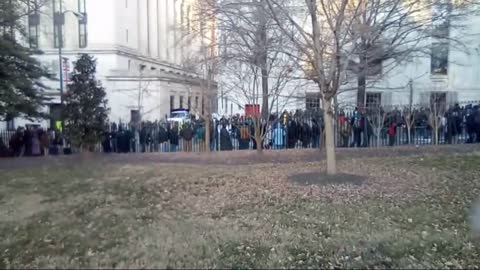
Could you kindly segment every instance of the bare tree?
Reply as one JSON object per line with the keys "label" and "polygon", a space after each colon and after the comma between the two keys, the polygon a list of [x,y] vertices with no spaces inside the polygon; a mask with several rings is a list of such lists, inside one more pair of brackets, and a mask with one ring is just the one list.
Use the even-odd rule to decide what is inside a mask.
{"label": "bare tree", "polygon": [[[266,0],[269,6],[270,12],[284,34],[290,39],[302,56],[296,59],[305,74],[317,84],[320,91],[324,112],[326,141],[327,163],[327,174],[336,174],[336,164],[333,135],[333,109],[332,102],[339,91],[341,86],[347,82],[347,73],[352,72],[356,74],[360,92],[364,92],[366,78],[370,75],[370,70],[374,64],[384,69],[390,64],[392,68],[422,53],[429,53],[431,49],[431,37],[440,40],[451,40],[453,36],[448,34],[448,30],[453,24],[454,18],[461,18],[467,13],[469,4],[461,4],[453,8],[451,4],[443,0],[425,2],[418,0],[411,1],[393,0],[354,1],[344,0]],[[432,12],[432,8],[439,6],[439,10]],[[387,74],[386,70],[382,70],[381,74]],[[392,60],[384,64],[384,60]]]}
{"label": "bare tree", "polygon": [[428,111],[428,119],[430,126],[432,130],[432,144],[438,145],[440,141],[439,134],[443,123],[442,118],[443,118],[447,108],[446,100],[442,94],[433,94],[430,98],[430,102],[428,105],[429,110]]}
{"label": "bare tree", "polygon": [[275,22],[269,15],[268,6],[264,0],[244,1],[235,1],[222,0],[218,1],[209,1],[202,3],[202,17],[210,16],[215,18],[215,23],[219,33],[218,43],[219,53],[216,58],[216,72],[222,75],[218,77],[222,90],[222,99],[227,98],[242,107],[246,104],[261,104],[261,115],[253,117],[254,133],[250,135],[257,141],[257,151],[262,152],[261,144],[268,132],[267,127],[269,126],[270,116],[274,110],[282,110],[289,101],[294,92],[298,89],[301,83],[297,81],[293,84],[294,76],[293,63],[287,55],[283,54],[279,47],[284,46],[287,40],[280,32]]}
{"label": "bare tree", "polygon": [[375,146],[380,148],[381,144],[382,130],[384,129],[385,125],[385,121],[388,115],[388,108],[380,106],[378,106],[371,108],[367,108],[367,117],[368,124],[370,124],[372,128],[373,133],[375,140]]}
{"label": "bare tree", "polygon": [[357,86],[357,107],[364,107],[367,83],[368,80],[374,82],[380,79],[398,66],[415,57],[431,57],[432,43],[464,49],[465,45],[464,33],[462,31],[465,27],[465,19],[478,10],[475,1],[461,1],[439,0],[427,1],[415,0],[411,1],[397,0],[364,0],[359,7],[359,14],[356,18],[356,26],[350,30],[354,38],[354,47],[353,56],[350,60],[349,71],[356,75]]}
{"label": "bare tree", "polygon": [[[326,141],[325,146],[327,157],[327,174],[337,174],[334,139],[334,131],[333,122],[334,116],[333,101],[342,83],[342,75],[348,66],[346,59],[350,57],[355,49],[353,45],[356,37],[350,36],[360,12],[361,0],[355,3],[344,0],[333,1],[323,0],[304,0],[305,6],[299,5],[294,1],[296,5],[291,5],[291,1],[281,3],[277,0],[267,0],[271,14],[279,26],[283,34],[287,36],[302,55],[297,59],[298,65],[310,79],[316,83],[320,91],[323,110]],[[304,23],[305,18],[308,24]]]}
{"label": "bare tree", "polygon": [[407,141],[409,145],[412,141],[411,138],[412,128],[415,123],[417,114],[417,111],[411,107],[404,107],[402,111],[402,118],[406,126],[407,130]]}
{"label": "bare tree", "polygon": [[[269,83],[267,95],[263,95],[261,83],[263,76],[260,69],[248,62],[229,61],[222,68],[222,74],[229,79],[222,81],[222,87],[225,89],[229,99],[241,106],[245,104],[258,104],[260,99],[266,99],[268,102],[268,110],[266,113],[269,117],[265,117],[261,114],[252,116],[254,131],[251,135],[257,143],[257,150],[260,154],[263,149],[260,143],[263,142],[270,132],[269,128],[272,127],[272,122],[279,120],[280,115],[291,103],[295,101],[296,93],[305,85],[305,81],[294,79],[292,69],[284,59],[277,53],[268,60],[272,60],[269,65],[267,75]],[[279,118],[275,119],[270,117],[273,113]]]}
{"label": "bare tree", "polygon": [[181,24],[178,30],[181,34],[177,46],[181,46],[183,49],[188,48],[190,54],[184,55],[183,62],[184,67],[200,76],[201,105],[193,107],[196,114],[205,121],[205,133],[206,151],[210,152],[211,125],[212,115],[214,108],[214,102],[216,102],[216,87],[217,89],[216,75],[218,71],[218,64],[219,60],[218,55],[217,29],[216,28],[217,22],[216,1],[212,0],[206,0],[202,1],[187,1],[191,4],[187,7],[182,4],[182,9],[187,8],[188,10],[182,10],[183,17],[181,20]]}

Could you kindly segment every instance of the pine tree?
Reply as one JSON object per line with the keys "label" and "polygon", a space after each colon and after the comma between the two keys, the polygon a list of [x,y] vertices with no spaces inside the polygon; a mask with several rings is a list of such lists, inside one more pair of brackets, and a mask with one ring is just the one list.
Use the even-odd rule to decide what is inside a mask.
{"label": "pine tree", "polygon": [[22,13],[21,0],[10,0],[8,1],[0,1],[0,121],[9,118],[20,116],[30,118],[43,117],[41,109],[46,99],[43,93],[47,88],[42,82],[43,79],[52,79],[52,75],[48,73],[47,69],[42,66],[39,61],[34,58],[33,55],[39,53],[26,47],[21,44],[21,40],[25,38],[25,33],[22,20],[29,14]]}
{"label": "pine tree", "polygon": [[67,86],[67,92],[65,95],[65,101],[64,116],[66,132],[73,145],[79,149],[92,151],[94,146],[101,141],[102,135],[107,125],[109,109],[107,106],[106,91],[95,78],[96,70],[96,59],[86,54],[82,54],[75,64],[73,75],[71,79],[71,83]]}

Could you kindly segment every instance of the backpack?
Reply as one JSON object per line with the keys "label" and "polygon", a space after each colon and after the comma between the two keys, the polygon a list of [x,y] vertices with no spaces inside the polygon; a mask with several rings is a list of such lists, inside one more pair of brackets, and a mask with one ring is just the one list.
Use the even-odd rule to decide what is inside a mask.
{"label": "backpack", "polygon": [[240,128],[240,138],[243,140],[249,139],[250,135],[249,137],[249,131],[247,127],[245,126],[244,126]]}

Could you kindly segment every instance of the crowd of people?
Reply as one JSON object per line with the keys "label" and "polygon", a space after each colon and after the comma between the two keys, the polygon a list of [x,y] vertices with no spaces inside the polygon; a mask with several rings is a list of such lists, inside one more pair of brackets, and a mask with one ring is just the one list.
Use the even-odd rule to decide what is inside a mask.
{"label": "crowd of people", "polygon": [[[178,152],[205,152],[207,145],[207,125],[209,129],[210,151],[248,150],[260,148],[273,150],[299,148],[319,148],[324,140],[323,133],[324,127],[322,112],[297,111],[292,113],[285,112],[279,115],[272,115],[267,122],[255,123],[252,118],[237,116],[211,120],[208,126],[204,120],[193,118],[189,121],[182,123],[161,121],[145,122],[138,124],[112,123],[107,127],[98,150],[107,153]],[[420,144],[433,143],[432,139],[436,130],[438,143],[473,143],[480,142],[480,107],[471,105],[461,107],[457,104],[444,112],[432,117],[431,111],[424,108],[415,109],[409,114],[399,109],[387,110],[380,108],[374,111],[355,109],[350,112],[339,111],[335,123],[335,132],[337,147],[362,147],[395,145],[411,143]],[[69,153],[68,140],[57,130],[31,127],[19,128],[8,140],[8,147],[0,139],[0,156],[30,156],[53,155]],[[257,125],[261,136],[254,132]],[[407,128],[409,120],[412,126]],[[257,137],[262,141],[257,143]]]}
{"label": "crowd of people", "polygon": [[[304,121],[300,121],[286,116],[281,119],[272,116],[268,123],[256,123],[250,118],[244,118],[240,116],[212,120],[208,126],[210,130],[210,151],[223,151],[257,149],[258,146],[267,149],[280,149],[302,147],[319,147],[321,129],[317,119],[313,118]],[[204,152],[206,148],[206,126],[205,121],[192,119],[192,121],[181,123],[168,123],[164,121],[146,122],[141,123],[137,129],[134,125],[112,123],[106,132],[102,144],[103,152],[110,153],[147,152],[175,152],[179,151],[190,152]],[[256,125],[261,129],[260,137],[261,141],[258,145],[255,130]]]}
{"label": "crowd of people", "polygon": [[38,156],[68,154],[72,153],[70,147],[65,147],[66,143],[63,134],[57,130],[53,129],[47,130],[41,127],[29,126],[25,127],[20,127],[12,134],[8,137],[8,147],[2,138],[0,138],[0,157],[7,157]]}
{"label": "crowd of people", "polygon": [[480,106],[471,104],[462,107],[458,104],[455,105],[449,108],[442,108],[435,111],[429,108],[396,109],[396,108],[387,111],[382,108],[378,108],[374,110],[360,110],[356,109],[351,113],[347,114],[340,112],[337,122],[337,136],[340,138],[337,146],[344,147],[367,147],[373,143],[392,146],[397,144],[416,143],[442,143],[446,144],[459,143],[480,143]]}

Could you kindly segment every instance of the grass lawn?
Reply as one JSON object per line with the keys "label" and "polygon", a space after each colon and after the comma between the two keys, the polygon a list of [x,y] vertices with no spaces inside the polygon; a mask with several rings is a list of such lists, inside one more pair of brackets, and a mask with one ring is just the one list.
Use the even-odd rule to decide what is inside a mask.
{"label": "grass lawn", "polygon": [[364,158],[344,159],[338,163],[343,173],[365,176],[365,181],[361,185],[337,184],[311,186],[299,185],[289,179],[292,174],[322,171],[324,162],[301,162],[234,166],[151,163],[108,163],[91,160],[82,162],[46,165],[30,169],[20,168],[0,170],[0,268],[62,267],[101,268],[207,268],[343,268],[347,267],[392,268],[480,268],[480,240],[470,229],[470,208],[480,194],[480,155],[445,156],[439,154],[431,157]]}

